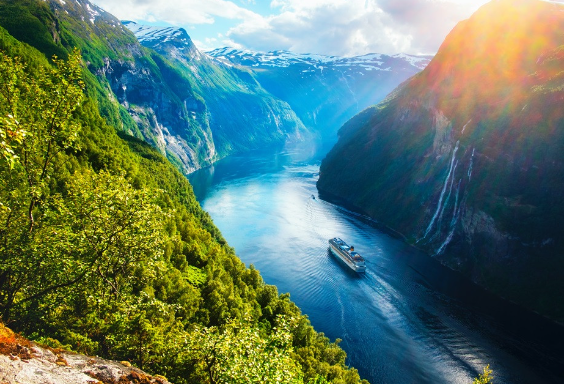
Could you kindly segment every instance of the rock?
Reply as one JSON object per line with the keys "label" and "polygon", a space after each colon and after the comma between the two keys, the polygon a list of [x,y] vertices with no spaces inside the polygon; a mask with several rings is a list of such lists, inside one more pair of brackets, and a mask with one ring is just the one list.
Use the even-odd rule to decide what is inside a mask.
{"label": "rock", "polygon": [[0,337],[0,383],[5,384],[165,384],[169,383],[163,375],[152,376],[134,367],[127,361],[118,362],[78,354],[39,346],[19,336],[15,335],[7,328],[0,324],[0,335],[7,334],[11,337]]}

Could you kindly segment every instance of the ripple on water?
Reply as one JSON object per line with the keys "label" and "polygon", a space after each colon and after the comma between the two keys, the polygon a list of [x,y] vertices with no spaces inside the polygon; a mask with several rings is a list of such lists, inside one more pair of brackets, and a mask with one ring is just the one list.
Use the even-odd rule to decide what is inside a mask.
{"label": "ripple on water", "polygon": [[[379,231],[370,219],[317,198],[316,182],[319,168],[316,164],[295,164],[282,154],[271,158],[228,160],[216,164],[211,175],[194,179],[213,183],[195,188],[208,193],[199,199],[229,243],[246,264],[255,264],[268,284],[276,284],[281,292],[290,292],[292,300],[309,316],[315,328],[333,339],[340,338],[348,356],[347,363],[358,369],[361,375],[372,383],[468,383],[489,363],[494,370],[496,384],[513,383],[545,383],[556,382],[551,374],[545,375],[538,362],[552,358],[543,354],[543,345],[535,345],[533,355],[514,337],[495,324],[495,319],[482,316],[462,300],[468,296],[469,287],[429,258],[403,243]],[[353,244],[366,260],[367,271],[363,276],[353,272],[328,251],[328,240],[336,235]]]}

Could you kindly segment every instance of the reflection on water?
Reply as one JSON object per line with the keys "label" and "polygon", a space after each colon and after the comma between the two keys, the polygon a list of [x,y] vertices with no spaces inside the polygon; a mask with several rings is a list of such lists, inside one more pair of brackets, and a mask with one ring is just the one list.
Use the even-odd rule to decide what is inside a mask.
{"label": "reflection on water", "polygon": [[[470,383],[488,363],[494,371],[495,383],[551,383],[564,382],[564,329],[515,306],[492,297],[412,247],[379,231],[369,219],[319,199],[315,185],[318,175],[320,158],[304,156],[301,151],[267,152],[231,157],[192,175],[190,180],[204,209],[208,211],[228,242],[247,265],[254,264],[268,283],[277,285],[280,292],[289,292],[293,301],[309,316],[315,328],[333,339],[339,338],[348,355],[347,363],[357,368],[362,376],[373,383]],[[341,237],[366,258],[367,272],[363,275],[355,274],[328,252],[328,238]]]}

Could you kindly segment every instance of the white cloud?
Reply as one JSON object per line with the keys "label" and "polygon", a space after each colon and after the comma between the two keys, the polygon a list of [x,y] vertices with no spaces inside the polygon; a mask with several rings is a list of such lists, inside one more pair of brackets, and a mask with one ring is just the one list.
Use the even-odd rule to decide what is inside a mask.
{"label": "white cloud", "polygon": [[[218,46],[224,44],[236,47],[263,51],[283,49],[304,53],[317,53],[337,55],[355,55],[373,52],[390,54],[402,52],[409,53],[434,53],[449,32],[458,21],[466,18],[486,0],[276,0],[270,1],[270,7],[261,2],[262,16],[248,8],[258,9],[256,3],[270,0],[121,0],[92,0],[121,19],[146,20],[159,20],[189,29],[190,25],[205,24],[211,25],[222,19],[234,20],[237,24],[228,30],[216,30],[226,36],[198,36],[200,46],[209,48],[212,44]],[[217,38],[216,42],[206,39]]]}
{"label": "white cloud", "polygon": [[420,0],[273,0],[270,5],[274,9],[278,9],[281,13],[266,17],[258,24],[254,21],[245,21],[230,30],[228,34],[230,39],[252,49],[262,50],[285,49],[300,52],[310,52],[340,55],[356,55],[370,52],[387,53],[407,52],[412,53],[434,53],[447,34],[458,21],[469,16],[473,8],[465,3],[446,1]]}
{"label": "white cloud", "polygon": [[221,0],[122,0],[118,1],[112,0],[92,0],[94,3],[123,20],[148,20],[151,18],[176,25],[201,24],[209,24],[213,23],[216,17],[231,19],[250,20],[261,17],[246,8],[236,5],[233,1]]}

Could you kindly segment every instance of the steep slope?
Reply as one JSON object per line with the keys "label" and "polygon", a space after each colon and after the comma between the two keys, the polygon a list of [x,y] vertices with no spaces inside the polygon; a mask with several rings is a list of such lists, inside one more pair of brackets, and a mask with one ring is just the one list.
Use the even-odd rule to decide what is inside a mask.
{"label": "steep slope", "polygon": [[[89,79],[89,93],[95,94],[106,118],[113,124],[121,124],[125,131],[149,142],[174,162],[186,173],[210,163],[217,157],[204,105],[191,90],[190,83],[155,53],[143,48],[131,33],[116,18],[86,0],[50,0],[46,1],[28,0],[17,2],[2,0],[0,4],[0,24],[17,38],[37,48],[49,56],[54,53],[64,58],[71,47],[79,47],[92,75]],[[42,40],[37,39],[34,30],[41,31]]]}
{"label": "steep slope", "polygon": [[342,57],[293,53],[285,51],[276,51],[265,53],[238,50],[230,48],[220,48],[207,53],[216,60],[250,70],[265,89],[282,100],[287,101],[306,126],[313,128],[329,141],[335,141],[337,129],[350,118],[365,108],[380,101],[399,84],[423,69],[430,62],[431,56],[413,56],[401,54],[391,56],[375,54],[346,58]]}
{"label": "steep slope", "polygon": [[318,188],[325,197],[337,199],[370,215],[384,225],[403,234],[408,241],[426,250],[446,264],[499,294],[559,320],[564,320],[564,305],[559,297],[564,288],[564,230],[560,222],[564,216],[564,160],[564,6],[557,4],[531,0],[514,1],[500,0],[484,5],[470,19],[460,22],[448,36],[435,57],[423,72],[415,76],[396,90],[382,103],[366,110],[351,120],[341,129],[339,142],[322,163]]}
{"label": "steep slope", "polygon": [[166,28],[145,26],[126,21],[124,23],[136,36],[141,44],[158,52],[171,62],[178,71],[189,80],[192,88],[204,101],[209,117],[209,124],[212,131],[215,146],[221,157],[233,152],[254,149],[261,145],[301,139],[308,135],[307,130],[288,104],[274,97],[263,89],[249,71],[239,69],[213,61],[206,55],[199,52],[184,29],[180,28]]}
{"label": "steep slope", "polygon": [[16,37],[49,55],[55,54],[64,58],[71,47],[79,47],[93,76],[89,76],[89,93],[95,94],[104,115],[111,124],[122,125],[123,130],[149,142],[187,174],[233,152],[257,148],[266,144],[302,139],[306,129],[287,104],[264,91],[248,73],[214,65],[194,47],[185,31],[177,31],[183,34],[172,39],[144,39],[148,46],[159,50],[162,54],[141,45],[132,33],[113,16],[86,0],[26,0],[19,2],[0,0],[0,24]]}
{"label": "steep slope", "polygon": [[[121,126],[110,126],[100,113],[104,100],[83,95],[84,87],[92,86],[92,78],[85,83],[82,76],[90,76],[77,53],[72,53],[67,61],[50,61],[36,49],[16,40],[0,26],[0,195],[0,319],[13,329],[54,348],[70,349],[92,356],[128,361],[147,372],[164,375],[175,383],[204,383],[215,371],[225,376],[226,367],[246,374],[249,367],[268,368],[267,377],[278,372],[308,381],[322,378],[352,384],[359,384],[358,372],[345,366],[345,352],[314,329],[287,295],[279,295],[275,286],[265,285],[257,269],[246,267],[227,244],[207,213],[201,209],[186,178],[154,148],[120,130]],[[38,351],[6,348],[0,325],[0,355],[6,351],[12,356],[0,359],[8,372],[0,368],[0,381],[11,381],[14,374],[19,382],[46,382],[61,371],[49,364],[17,361],[18,352],[26,359]],[[157,378],[142,378],[106,366],[91,370],[101,382],[155,382]],[[253,356],[268,360],[268,364],[248,364],[249,352]],[[213,366],[204,363],[207,351],[217,357]],[[88,382],[89,378],[77,372],[71,382]],[[234,333],[247,335],[246,343],[234,342]],[[63,367],[67,357],[63,356],[54,363]],[[285,325],[284,318],[293,322]]]}

